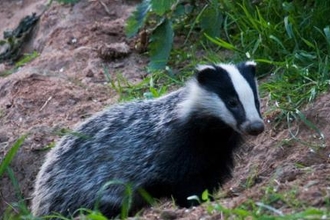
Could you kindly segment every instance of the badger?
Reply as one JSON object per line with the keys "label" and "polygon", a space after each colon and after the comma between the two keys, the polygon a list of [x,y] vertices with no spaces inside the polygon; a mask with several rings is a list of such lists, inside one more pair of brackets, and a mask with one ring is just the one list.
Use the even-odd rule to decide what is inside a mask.
{"label": "badger", "polygon": [[256,136],[264,131],[264,125],[261,113],[257,82],[255,76],[256,64],[253,60],[234,64],[221,64],[199,65],[194,76],[181,88],[162,97],[149,100],[142,100],[117,104],[102,111],[93,116],[61,139],[57,145],[49,152],[37,176],[32,203],[32,213],[36,216],[41,216],[57,213],[66,216],[73,216],[79,208],[96,209],[109,218],[118,216],[125,201],[129,198],[131,215],[148,204],[146,197],[142,192],[146,192],[151,198],[173,198],[177,206],[188,207],[197,203],[186,198],[195,195],[200,196],[204,191],[215,192],[230,178],[234,164],[234,151],[243,144],[244,134]]}

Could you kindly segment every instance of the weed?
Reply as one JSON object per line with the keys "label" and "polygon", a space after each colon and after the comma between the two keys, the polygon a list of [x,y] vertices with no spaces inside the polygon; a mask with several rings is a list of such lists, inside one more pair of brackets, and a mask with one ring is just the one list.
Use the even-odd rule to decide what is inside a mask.
{"label": "weed", "polygon": [[0,119],[5,116],[5,112],[4,109],[0,108]]}
{"label": "weed", "polygon": [[23,143],[27,135],[23,135],[16,141],[7,153],[2,161],[1,160],[0,167],[0,179],[6,171],[10,179],[15,190],[16,195],[18,199],[18,203],[10,204],[9,206],[3,215],[4,215],[4,219],[13,219],[16,215],[23,216],[28,216],[29,212],[26,204],[20,190],[19,184],[16,179],[14,175],[13,171],[9,166],[12,160]]}
{"label": "weed", "polygon": [[204,202],[210,202],[212,197],[212,195],[207,191],[209,190],[205,190],[202,194],[200,198],[199,195],[197,195],[193,195],[188,197],[187,200],[193,201],[197,201],[199,203],[197,204],[202,204]]}
{"label": "weed", "polygon": [[224,9],[225,14],[224,29],[224,33],[221,38],[215,38],[207,36],[210,41],[219,46],[227,50],[233,51],[233,60],[249,59],[253,59],[260,63],[261,76],[266,76],[270,74],[269,81],[261,85],[261,90],[269,94],[270,100],[270,106],[280,110],[277,120],[281,121],[288,115],[295,117],[299,115],[297,110],[307,103],[312,102],[320,94],[324,91],[328,90],[330,80],[329,67],[330,31],[328,23],[324,21],[330,18],[330,3],[323,1],[309,1],[305,3],[295,1],[289,2],[264,0],[257,3],[245,0],[239,1],[220,1]]}
{"label": "weed", "polygon": [[230,209],[223,206],[218,203],[210,202],[206,203],[206,208],[209,213],[220,213],[222,218],[220,219],[228,219],[243,220],[247,219],[262,220],[289,220],[312,219],[328,219],[330,215],[329,210],[324,210],[310,207],[305,209],[302,211],[292,214],[286,214],[271,205],[266,204],[262,202],[256,202],[249,200],[242,204],[238,207]]}
{"label": "weed", "polygon": [[126,101],[134,99],[139,99],[143,98],[148,99],[156,98],[168,93],[168,88],[172,85],[180,83],[172,74],[172,76],[164,71],[158,70],[160,71],[155,71],[151,74],[147,75],[143,80],[138,83],[134,84],[130,82],[121,74],[117,74],[116,77],[112,77],[109,72],[108,68],[105,65],[103,68],[105,77],[110,87],[116,91],[119,95],[119,101]]}
{"label": "weed", "polygon": [[10,163],[23,143],[27,135],[24,135],[18,139],[13,145],[5,156],[3,160],[1,161],[0,168],[0,177],[2,176],[8,167]]}
{"label": "weed", "polygon": [[31,62],[32,60],[36,58],[40,55],[37,51],[33,51],[33,52],[28,54],[24,54],[22,58],[17,62],[15,63],[15,67],[18,68],[23,66],[27,63]]}
{"label": "weed", "polygon": [[39,53],[35,51],[31,53],[24,54],[22,58],[15,63],[14,67],[10,69],[0,73],[0,77],[8,76],[9,75],[15,72],[21,67],[30,62],[34,59],[38,57],[39,55]]}
{"label": "weed", "polygon": [[253,186],[259,181],[260,181],[259,178],[258,173],[259,175],[259,171],[257,166],[252,166],[247,178],[245,182],[243,183],[242,184],[245,189],[251,188]]}
{"label": "weed", "polygon": [[[269,110],[279,112],[274,123],[285,121],[290,128],[293,120],[300,120],[316,133],[322,139],[324,134],[299,110],[307,103],[313,102],[317,96],[328,90],[330,84],[329,63],[330,41],[330,2],[317,0],[284,2],[279,0],[250,1],[246,0],[234,1],[208,1],[207,5],[197,5],[198,11],[191,0],[187,6],[170,1],[159,1],[145,0],[139,6],[128,22],[127,31],[129,35],[134,36],[139,30],[148,29],[151,33],[150,55],[151,57],[150,72],[141,83],[133,84],[119,74],[115,77],[111,76],[106,68],[104,72],[109,85],[119,93],[121,102],[135,98],[154,98],[168,92],[172,86],[180,85],[191,71],[187,71],[197,62],[195,52],[200,45],[207,53],[201,57],[202,61],[236,61],[248,59],[253,59],[259,63],[258,77],[267,77],[267,81],[260,86],[262,94],[269,95]],[[248,200],[240,206],[232,209],[225,208],[218,203],[209,202],[207,194],[202,195],[202,200],[206,202],[208,212],[220,212],[224,219],[328,219],[330,215],[329,209],[313,208],[297,199],[297,192],[294,188],[284,192],[277,192],[275,186],[267,186],[264,190],[264,196],[258,201]],[[17,192],[19,188],[9,164],[22,142],[16,142],[0,165],[0,176],[7,171]],[[17,193],[20,202],[11,206],[22,213],[21,217],[28,219],[30,215],[21,196]],[[201,41],[200,44],[188,45],[198,29],[202,29],[209,42]],[[187,36],[181,48],[172,47],[174,36],[179,30]],[[92,219],[105,219],[98,211],[80,209],[81,213],[86,213],[86,217]],[[176,74],[167,66],[168,62],[173,66],[184,69],[180,74]],[[246,187],[252,186],[256,174],[252,172],[246,183]],[[128,195],[122,217],[127,217],[127,213],[130,203],[130,197]],[[281,211],[281,206],[292,208],[296,213],[285,214]],[[220,57],[217,51],[230,51],[230,57]],[[7,212],[4,219],[18,217]],[[76,0],[61,0],[67,3],[74,3]],[[296,139],[296,133],[291,130],[292,137]],[[209,43],[213,43],[217,48],[211,47]],[[161,71],[154,71],[158,68],[166,69]],[[211,27],[221,27],[220,31]],[[126,193],[131,194],[129,186]],[[210,19],[219,23],[214,24]],[[329,198],[326,205],[329,207]]]}
{"label": "weed", "polygon": [[4,218],[12,219],[17,215],[21,217],[24,216],[29,217],[30,215],[30,213],[24,199],[20,189],[19,184],[16,178],[15,178],[13,170],[9,167],[7,167],[6,170],[9,177],[12,183],[15,190],[16,196],[18,198],[18,202],[16,203],[11,204],[9,208],[6,210]]}
{"label": "weed", "polygon": [[[150,59],[149,68],[155,70],[164,69],[170,56],[174,39],[175,32],[185,32],[182,30],[189,30],[184,44],[186,44],[188,39],[192,36],[192,32],[196,29],[202,30],[202,32],[214,37],[219,36],[221,23],[222,23],[222,13],[221,13],[218,0],[211,0],[207,2],[188,1],[160,0],[145,0],[136,7],[136,9],[127,21],[126,30],[127,36],[131,37],[136,35],[141,30],[148,32],[150,35],[150,42],[148,46]],[[199,34],[199,36],[204,36]]]}

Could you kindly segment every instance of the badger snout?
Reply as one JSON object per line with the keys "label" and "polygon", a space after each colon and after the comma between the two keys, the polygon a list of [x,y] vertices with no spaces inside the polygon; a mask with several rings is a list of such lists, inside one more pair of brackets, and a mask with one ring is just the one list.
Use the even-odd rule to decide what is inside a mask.
{"label": "badger snout", "polygon": [[261,121],[255,121],[250,123],[249,123],[244,126],[243,125],[243,129],[244,133],[246,133],[250,135],[254,135],[254,136],[258,135],[264,131],[265,127],[263,122]]}

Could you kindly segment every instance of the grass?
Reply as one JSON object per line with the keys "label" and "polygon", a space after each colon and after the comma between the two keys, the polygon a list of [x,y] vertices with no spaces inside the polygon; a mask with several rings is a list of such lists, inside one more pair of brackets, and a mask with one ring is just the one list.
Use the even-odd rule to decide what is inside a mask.
{"label": "grass", "polygon": [[133,84],[128,81],[124,76],[118,73],[114,79],[110,76],[108,68],[104,66],[103,68],[105,77],[107,80],[109,86],[116,91],[119,96],[119,100],[117,100],[121,102],[128,101],[134,99],[149,99],[156,98],[168,93],[168,88],[175,86],[182,83],[181,81],[167,73],[171,70],[163,71],[155,71],[151,74],[148,74],[141,82]]}
{"label": "grass", "polygon": [[259,63],[259,73],[260,77],[267,77],[267,81],[260,86],[262,93],[269,95],[270,102],[269,106],[272,111],[276,109],[279,113],[276,121],[284,121],[288,116],[293,117],[297,117],[297,110],[301,109],[306,104],[314,101],[317,96],[329,89],[330,81],[329,66],[330,36],[330,29],[329,25],[325,20],[330,20],[330,3],[325,1],[295,1],[289,2],[265,0],[254,4],[249,1],[243,0],[241,1],[221,1],[226,14],[226,18],[223,29],[223,34],[221,38],[214,38],[208,37],[211,42],[222,48],[233,52],[233,60],[253,59]]}
{"label": "grass", "polygon": [[0,77],[4,77],[10,75],[14,73],[21,67],[30,62],[39,56],[39,53],[35,51],[31,52],[33,53],[28,53],[23,55],[21,59],[20,59],[15,63],[14,67],[10,69],[3,72],[0,72]]}
{"label": "grass", "polygon": [[[189,34],[184,41],[183,46],[180,42],[180,47],[174,47],[169,62],[169,66],[178,67],[183,67],[180,74],[189,75],[193,66],[198,63],[205,62],[233,62],[250,59],[257,61],[259,78],[266,78],[260,86],[261,94],[269,97],[269,103],[266,115],[272,115],[275,111],[274,125],[284,122],[289,123],[288,119],[295,119],[300,120],[313,130],[316,130],[312,124],[303,119],[301,109],[307,104],[312,102],[322,93],[328,91],[330,83],[330,76],[329,72],[330,66],[329,60],[330,44],[330,27],[327,21],[330,20],[330,2],[318,0],[284,2],[277,0],[265,0],[254,3],[247,0],[233,1],[219,0],[224,18],[221,37],[217,38],[206,36],[209,42],[192,40],[188,37],[197,35],[192,33],[193,28],[189,29]],[[139,96],[140,91],[146,89],[148,81],[141,84],[126,86],[127,95],[132,97]],[[181,78],[177,75],[174,76],[165,71],[162,77],[166,76],[171,77],[181,84],[187,78]],[[202,50],[207,53],[199,57],[195,55],[198,50]],[[166,82],[162,82],[157,84],[170,88]],[[134,94],[128,90],[138,92]],[[119,90],[121,85],[116,85]],[[229,52],[230,56],[225,55]],[[194,27],[194,23],[190,25]]]}
{"label": "grass", "polygon": [[211,208],[209,205],[208,209],[210,213],[215,212],[220,213],[223,219],[243,220],[247,219],[270,220],[285,220],[318,219],[328,219],[329,215],[330,215],[329,211],[313,208],[309,208],[303,211],[292,214],[283,214],[280,210],[276,209],[269,205],[260,202],[256,202],[250,201],[241,206],[237,208],[232,209],[228,209],[224,207],[219,204],[212,204]]}
{"label": "grass", "polygon": [[[287,2],[276,0],[264,0],[254,4],[247,0],[235,1],[219,0],[224,14],[224,19],[221,37],[217,38],[206,36],[209,42],[198,42],[188,47],[190,41],[186,39],[183,47],[174,49],[171,54],[169,65],[165,71],[150,72],[139,84],[131,84],[119,73],[115,79],[111,78],[108,70],[104,67],[104,72],[109,84],[120,96],[120,102],[138,98],[152,98],[161,96],[174,87],[182,85],[186,78],[190,75],[195,64],[203,62],[228,62],[254,59],[259,65],[258,71],[259,77],[265,79],[260,86],[261,93],[263,97],[267,96],[269,100],[267,114],[277,113],[273,123],[275,125],[285,122],[290,128],[292,119],[302,121],[321,138],[323,133],[303,115],[302,110],[305,105],[314,101],[321,94],[329,90],[330,84],[329,63],[330,41],[330,29],[328,21],[330,20],[330,2],[318,0],[296,1]],[[226,219],[330,219],[330,207],[315,208],[296,199],[296,189],[291,189],[285,192],[276,192],[273,186],[269,185],[264,190],[264,196],[258,201],[249,200],[236,208],[228,209],[217,203],[207,202],[206,206],[209,213],[220,213]],[[24,137],[14,144],[0,165],[0,178],[6,171],[10,178],[16,191],[19,203],[13,204],[4,214],[4,219],[33,219],[20,193],[19,186],[10,167],[10,162],[22,143]],[[100,213],[88,210],[87,219],[106,219]],[[289,214],[285,214],[276,206],[280,203],[294,211]],[[197,58],[195,53],[201,49],[207,53]],[[253,179],[248,179],[247,188],[252,184]],[[229,53],[233,56],[225,56],[219,53]],[[179,73],[172,69],[180,69]]]}
{"label": "grass", "polygon": [[[211,215],[216,213],[220,213],[223,219],[242,219],[273,220],[318,219],[329,219],[330,215],[329,207],[319,208],[312,207],[297,198],[297,189],[293,187],[284,191],[278,192],[277,188],[270,184],[263,188],[260,192],[264,194],[259,199],[259,201],[248,199],[240,205],[238,207],[230,209],[223,206],[217,202],[207,202],[203,205],[207,211]],[[297,210],[292,213],[284,213],[281,209]]]}
{"label": "grass", "polygon": [[9,166],[14,157],[23,143],[27,136],[28,135],[24,135],[18,139],[12,146],[7,153],[3,159],[0,164],[0,179],[6,172],[12,183],[18,202],[13,204],[10,204],[5,213],[3,213],[3,218],[6,219],[13,219],[18,218],[22,216],[25,216],[30,215],[28,208],[22,195],[20,189],[19,184],[16,179],[13,171],[10,166]]}

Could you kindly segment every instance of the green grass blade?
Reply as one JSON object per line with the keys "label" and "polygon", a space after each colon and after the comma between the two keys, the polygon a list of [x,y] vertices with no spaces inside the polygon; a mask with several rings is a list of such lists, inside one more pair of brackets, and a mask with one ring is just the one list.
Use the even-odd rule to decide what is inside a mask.
{"label": "green grass blade", "polygon": [[302,38],[301,40],[308,46],[313,49],[317,49],[316,48],[313,43],[306,39]]}
{"label": "green grass blade", "polygon": [[206,34],[204,35],[212,42],[219,46],[232,51],[238,51],[238,49],[233,45],[219,38],[213,38]]}
{"label": "green grass blade", "polygon": [[323,30],[326,37],[326,39],[329,46],[330,44],[330,27],[328,26],[323,29]]}
{"label": "green grass blade", "polygon": [[294,38],[294,34],[292,29],[292,25],[293,24],[289,23],[289,16],[286,16],[284,19],[284,23],[286,32],[289,37],[289,39],[290,39]]}
{"label": "green grass blade", "polygon": [[287,51],[285,47],[279,38],[273,35],[270,35],[269,38],[275,41],[283,50],[284,51],[286,52]]}
{"label": "green grass blade", "polygon": [[17,197],[19,201],[18,202],[18,207],[20,211],[20,214],[26,215],[30,214],[29,213],[27,206],[25,202],[22,194],[20,188],[19,184],[16,178],[15,177],[13,170],[9,167],[6,168],[9,177],[11,181],[15,190],[16,196]]}
{"label": "green grass blade", "polygon": [[98,212],[93,212],[89,214],[86,216],[89,220],[106,220],[109,218],[107,218],[100,213]]}
{"label": "green grass blade", "polygon": [[317,133],[320,137],[320,138],[324,139],[324,135],[316,125],[306,118],[306,117],[302,112],[297,109],[296,112],[296,113],[301,121],[310,128],[317,132]]}
{"label": "green grass blade", "polygon": [[260,202],[256,202],[256,206],[257,205],[262,208],[266,209],[273,212],[274,213],[275,213],[280,216],[284,216],[284,213],[283,215],[282,211],[276,209],[270,206]]}
{"label": "green grass blade", "polygon": [[37,51],[33,51],[33,52],[28,54],[24,54],[23,58],[18,61],[15,65],[16,68],[24,66],[27,62],[28,63],[39,56],[39,53]]}
{"label": "green grass blade", "polygon": [[13,145],[6,155],[5,156],[3,160],[0,165],[0,178],[6,170],[13,158],[16,154],[18,150],[24,141],[27,136],[28,135],[24,135],[18,139]]}

